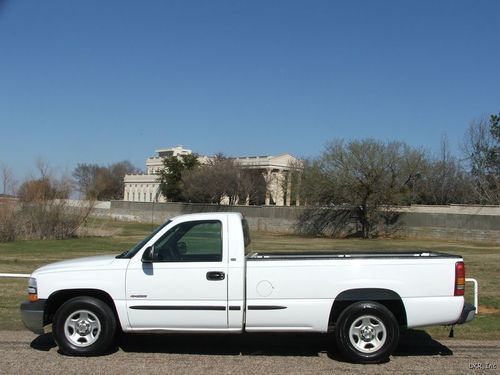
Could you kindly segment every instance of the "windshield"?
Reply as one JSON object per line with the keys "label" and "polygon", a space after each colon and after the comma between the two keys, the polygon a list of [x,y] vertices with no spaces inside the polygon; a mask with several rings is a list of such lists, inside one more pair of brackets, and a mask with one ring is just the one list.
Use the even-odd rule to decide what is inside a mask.
{"label": "windshield", "polygon": [[163,224],[158,227],[150,234],[145,238],[139,242],[130,249],[117,256],[116,258],[132,258],[148,241],[162,229],[172,221],[170,219]]}

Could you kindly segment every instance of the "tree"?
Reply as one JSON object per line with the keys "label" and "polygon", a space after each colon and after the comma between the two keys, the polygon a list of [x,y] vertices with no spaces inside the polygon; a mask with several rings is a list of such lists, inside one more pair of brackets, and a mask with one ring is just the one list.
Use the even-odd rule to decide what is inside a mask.
{"label": "tree", "polygon": [[122,199],[124,192],[124,178],[126,174],[133,174],[140,171],[128,161],[122,161],[105,166],[100,166],[96,164],[88,164],[84,163],[78,164],[73,173],[73,175],[79,190],[87,200],[101,200]]}
{"label": "tree", "polygon": [[238,169],[233,160],[226,157],[221,153],[218,153],[205,164],[196,169],[186,170],[182,173],[182,189],[185,200],[197,203],[212,203],[221,204],[223,199],[227,198],[229,204],[234,204],[238,199]]}
{"label": "tree", "polygon": [[50,178],[41,178],[37,179],[31,179],[23,182],[19,188],[18,195],[21,202],[37,202],[58,199],[68,199],[71,189],[69,181],[65,180],[58,181]]}
{"label": "tree", "polygon": [[439,154],[435,156],[426,157],[423,162],[422,172],[415,184],[413,191],[414,195],[412,196],[411,203],[444,205],[456,203],[470,203],[474,201],[471,178],[458,159],[452,155],[446,136],[442,140]]}
{"label": "tree", "polygon": [[[360,233],[364,239],[376,234],[380,223],[392,219],[386,214],[390,212],[390,205],[407,203],[411,196],[411,190],[421,171],[423,159],[423,153],[401,142],[393,142],[385,143],[371,139],[346,142],[340,140],[329,143],[321,156],[305,163],[303,177],[301,185],[301,195],[306,199],[309,206],[313,205],[317,207],[312,214],[308,213],[308,219],[315,218],[315,230],[322,231],[330,225],[333,219],[340,226],[345,226],[352,217],[361,228]],[[323,209],[330,206],[333,210]]]}
{"label": "tree", "polygon": [[0,217],[0,241],[11,241],[17,239],[55,239],[66,238],[74,236],[77,230],[86,219],[93,207],[92,205],[77,206],[69,204],[68,199],[73,187],[73,181],[67,176],[56,177],[54,172],[42,161],[37,162],[39,176],[28,179],[22,183],[18,191],[20,204],[12,209],[5,212]]}
{"label": "tree", "polygon": [[72,190],[72,182],[69,177],[65,176],[58,178],[55,177],[53,172],[47,164],[43,160],[39,159],[37,161],[37,166],[40,177],[37,178],[33,177],[24,181],[20,186],[18,190],[18,196],[21,202],[26,203],[38,203],[56,200],[57,199],[68,199]]}
{"label": "tree", "polygon": [[96,184],[98,172],[100,167],[96,164],[79,163],[73,172],[73,177],[80,192],[85,198],[90,200],[95,198],[98,194]]}
{"label": "tree", "polygon": [[246,204],[254,204],[259,205],[263,204],[265,200],[266,189],[266,182],[262,173],[259,169],[245,169],[239,168],[238,179],[239,188],[238,186],[239,198],[240,204],[244,202]]}
{"label": "tree", "polygon": [[10,168],[6,165],[2,163],[1,162],[0,167],[0,168],[2,176],[2,193],[5,195],[15,195],[16,191],[16,181],[14,177],[14,174],[11,168]]}
{"label": "tree", "polygon": [[463,145],[463,152],[467,161],[469,162],[470,170],[474,183],[475,192],[479,203],[490,204],[500,204],[500,114],[490,116],[489,120],[482,119],[471,122],[465,136],[465,141]]}
{"label": "tree", "polygon": [[183,171],[189,171],[193,170],[199,166],[198,155],[196,154],[186,154],[188,155],[170,156],[163,159],[164,168],[158,172],[158,180],[160,184],[159,188],[162,195],[167,199],[173,201],[185,201],[181,184]]}
{"label": "tree", "polygon": [[231,205],[239,203],[243,203],[258,202],[260,197],[263,197],[265,193],[265,182],[261,172],[258,170],[242,169],[234,160],[220,153],[216,155],[205,164],[193,170],[182,172],[182,181],[183,193],[186,200],[197,203],[211,203],[220,204],[224,201]]}

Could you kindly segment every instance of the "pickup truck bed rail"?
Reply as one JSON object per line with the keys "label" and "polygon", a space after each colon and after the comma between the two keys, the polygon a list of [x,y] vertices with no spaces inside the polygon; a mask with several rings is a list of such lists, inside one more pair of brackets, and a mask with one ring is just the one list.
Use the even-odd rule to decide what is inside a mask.
{"label": "pickup truck bed rail", "polygon": [[393,258],[397,259],[412,258],[453,258],[460,259],[460,256],[437,252],[423,252],[419,251],[413,252],[402,252],[394,251],[392,252],[382,252],[378,253],[360,252],[350,252],[346,253],[332,252],[281,252],[251,253],[246,256],[246,259],[251,261],[258,260],[288,260],[339,259],[380,259]]}

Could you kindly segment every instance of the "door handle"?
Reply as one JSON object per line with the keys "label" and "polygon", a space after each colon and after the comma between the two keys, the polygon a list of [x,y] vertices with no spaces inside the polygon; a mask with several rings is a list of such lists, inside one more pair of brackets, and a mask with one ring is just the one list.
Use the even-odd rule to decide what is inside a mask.
{"label": "door handle", "polygon": [[207,280],[211,281],[224,280],[225,278],[225,273],[221,271],[209,271],[211,272],[207,272],[206,276]]}

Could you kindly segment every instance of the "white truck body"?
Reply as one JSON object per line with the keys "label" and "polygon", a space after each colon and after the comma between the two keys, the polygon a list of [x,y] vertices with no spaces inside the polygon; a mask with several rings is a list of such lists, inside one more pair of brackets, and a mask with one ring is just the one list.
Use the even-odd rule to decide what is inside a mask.
{"label": "white truck body", "polygon": [[[349,253],[245,254],[246,231],[242,227],[242,216],[237,213],[202,213],[176,217],[128,254],[120,256],[103,256],[59,262],[39,268],[31,276],[36,282],[37,299],[46,302],[42,322],[33,323],[34,314],[23,313],[23,322],[37,333],[43,331],[43,324],[50,323],[54,310],[54,296],[63,293],[72,296],[76,293],[91,295],[95,291],[105,294],[112,303],[122,330],[126,332],[260,332],[271,331],[328,332],[336,322],[332,319],[335,302],[347,304],[351,301],[398,301],[404,308],[395,314],[401,325],[409,328],[422,326],[454,324],[463,320],[464,297],[455,295],[456,283],[456,264],[464,261],[458,256],[436,253]],[[190,227],[191,223],[216,223],[220,229],[221,257],[216,259],[202,254],[201,261],[183,261],[178,253],[174,261],[144,261],[145,252],[161,247],[160,242],[182,224]],[[179,249],[187,244],[179,242]]]}

